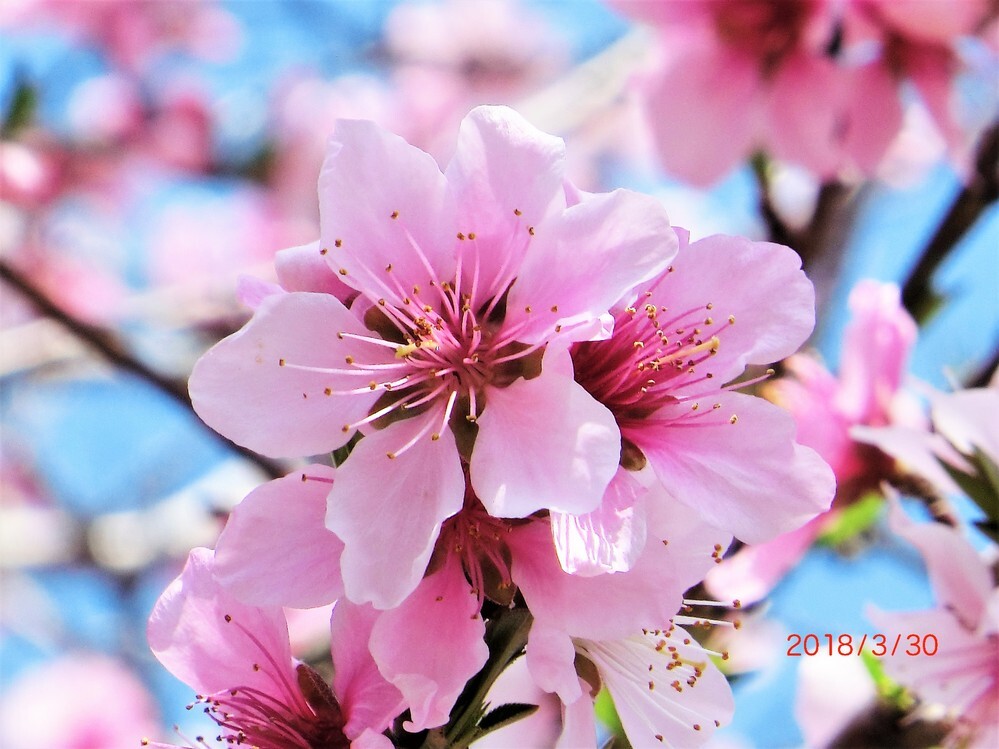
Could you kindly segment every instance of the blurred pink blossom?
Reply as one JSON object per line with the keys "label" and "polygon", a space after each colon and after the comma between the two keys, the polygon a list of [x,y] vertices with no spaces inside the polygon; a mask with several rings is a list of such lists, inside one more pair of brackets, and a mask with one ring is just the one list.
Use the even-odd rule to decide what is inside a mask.
{"label": "blurred pink blossom", "polygon": [[7,685],[0,701],[0,745],[7,749],[104,749],[111,747],[136,746],[142,737],[151,735],[159,725],[155,702],[137,675],[119,661],[106,656],[81,652],[65,655],[25,671]]}
{"label": "blurred pink blossom", "polygon": [[939,523],[915,523],[906,516],[897,498],[890,501],[890,524],[893,531],[913,544],[923,556],[938,605],[934,610],[904,613],[870,610],[868,616],[880,631],[935,636],[938,649],[933,656],[912,657],[900,651],[883,659],[886,672],[917,695],[925,705],[942,705],[956,721],[948,742],[954,746],[993,747],[999,744],[999,651],[999,589],[995,584],[991,565],[978,554],[959,530]]}
{"label": "blurred pink blossom", "polygon": [[838,140],[839,113],[844,91],[840,71],[826,52],[834,33],[833,3],[826,0],[691,0],[687,2],[616,0],[613,4],[624,13],[654,24],[659,37],[657,68],[641,85],[648,100],[648,114],[663,165],[670,174],[703,186],[719,179],[758,149],[765,148],[778,158],[803,166],[824,177],[831,176],[840,164],[842,155]]}
{"label": "blurred pink blossom", "polygon": [[799,529],[759,545],[746,547],[708,575],[710,590],[722,597],[739,597],[748,602],[763,597],[803,556],[824,527],[841,509],[868,492],[877,490],[881,481],[895,474],[891,459],[875,447],[857,442],[850,431],[859,425],[882,426],[895,423],[922,424],[926,422],[914,397],[903,390],[909,355],[917,334],[916,324],[902,307],[897,286],[862,280],[851,293],[849,303],[853,317],[845,330],[838,378],[828,371],[818,360],[804,353],[790,357],[784,365],[794,378],[783,378],[767,385],[768,398],[790,411],[797,425],[797,438],[820,454],[834,472],[837,484],[832,511],[819,516]]}
{"label": "blurred pink blossom", "polygon": [[929,0],[847,0],[844,4],[843,37],[850,88],[845,146],[860,167],[867,172],[876,167],[901,128],[903,117],[902,98],[898,90],[904,82],[915,87],[940,132],[953,151],[957,151],[964,139],[955,115],[954,82],[962,67],[956,43],[960,37],[973,35],[989,13],[989,0],[952,0],[948,3]]}

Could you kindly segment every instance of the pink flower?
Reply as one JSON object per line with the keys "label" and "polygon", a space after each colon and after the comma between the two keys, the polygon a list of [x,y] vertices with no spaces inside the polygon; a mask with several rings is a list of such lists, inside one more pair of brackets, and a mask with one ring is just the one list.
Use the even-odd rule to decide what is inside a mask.
{"label": "pink flower", "polygon": [[[685,590],[702,578],[705,569],[713,565],[732,537],[707,525],[684,506],[666,501],[657,486],[650,490],[646,520],[653,543],[645,544],[628,571],[583,577],[565,572],[558,559],[550,523],[543,518],[508,520],[489,515],[466,481],[463,510],[444,521],[430,561],[416,587],[397,606],[381,611],[341,599],[336,611],[363,610],[374,619],[367,646],[382,676],[402,693],[411,712],[408,730],[420,730],[444,724],[465,684],[486,663],[485,624],[480,614],[485,599],[505,607],[513,603],[518,590],[535,618],[532,636],[535,661],[547,642],[564,654],[573,648],[573,637],[607,640],[626,637],[674,617]],[[331,470],[314,466],[260,487],[236,507],[217,545],[216,577],[246,604],[319,605],[338,595],[337,561],[342,544],[321,522]],[[539,685],[551,691],[555,687],[541,676]],[[576,684],[575,675],[558,677]],[[572,658],[561,667],[572,670]]]}
{"label": "pink flower", "polygon": [[109,747],[134,746],[142,736],[151,734],[158,724],[155,702],[136,675],[118,661],[102,655],[76,653],[63,656],[28,670],[6,684],[0,703],[0,744],[7,749],[105,749]]}
{"label": "pink flower", "polygon": [[660,68],[645,82],[650,120],[664,167],[678,177],[701,185],[716,181],[761,146],[771,150],[775,156],[804,166],[822,176],[829,176],[839,165],[841,155],[837,131],[843,89],[839,70],[826,51],[833,38],[834,20],[828,0],[689,0],[685,2],[617,0],[613,4],[627,14],[653,23],[660,34]]}
{"label": "pink flower", "polygon": [[872,611],[867,615],[881,631],[935,636],[938,649],[933,656],[912,657],[899,652],[884,658],[886,672],[921,698],[924,703],[943,705],[958,721],[949,739],[956,745],[989,747],[999,745],[999,724],[995,721],[999,710],[999,588],[995,587],[991,567],[982,560],[959,530],[940,524],[916,524],[905,515],[897,498],[891,498],[890,525],[895,532],[913,544],[922,554],[939,607],[928,611],[901,613]]}
{"label": "pink flower", "polygon": [[607,340],[575,343],[571,351],[575,380],[614,415],[623,439],[622,466],[634,469],[648,463],[670,496],[696,510],[706,521],[752,544],[796,528],[827,507],[835,487],[828,467],[814,451],[795,442],[794,423],[788,414],[763,400],[734,392],[727,384],[740,375],[748,364],[768,363],[794,353],[813,327],[813,288],[800,269],[800,258],[787,247],[718,235],[688,245],[684,235],[679,252],[669,269],[626,300],[628,306],[616,314],[613,335]]}
{"label": "pink flower", "polygon": [[648,532],[657,542],[647,544],[630,571],[586,577],[568,574],[561,568],[542,524],[535,524],[516,529],[511,535],[513,575],[534,616],[527,648],[527,665],[538,687],[558,694],[563,703],[564,729],[557,747],[596,747],[592,697],[603,683],[609,689],[628,737],[634,746],[697,746],[708,740],[715,729],[730,720],[734,706],[728,683],[705,651],[679,625],[710,621],[677,614],[686,589],[703,578],[704,572],[715,563],[732,537],[707,525],[687,507],[660,496],[648,502]]}
{"label": "pink flower", "polygon": [[523,517],[545,507],[579,514],[595,509],[617,468],[621,438],[611,413],[563,372],[547,363],[559,348],[601,333],[607,309],[624,293],[659,272],[674,254],[676,238],[660,205],[651,198],[620,190],[569,205],[563,186],[563,143],[538,131],[509,109],[482,107],[463,121],[454,158],[443,174],[431,157],[368,122],[340,121],[320,177],[322,237],[320,255],[359,296],[348,309],[330,293],[280,292],[263,298],[248,326],[210,350],[195,367],[190,386],[195,409],[207,423],[246,447],[274,456],[311,455],[334,449],[359,432],[365,434],[341,469],[330,493],[327,524],[345,543],[341,563],[347,597],[385,609],[399,605],[421,580],[443,520],[461,510],[465,484],[461,461],[468,461],[474,492],[493,516]]}
{"label": "pink flower", "polygon": [[[933,392],[929,396],[933,431],[908,426],[856,427],[850,433],[856,440],[873,445],[901,463],[905,469],[928,480],[943,493],[959,493],[963,489],[976,489],[994,496],[999,489],[994,485],[994,467],[999,464],[999,387],[993,386],[986,388],[973,388],[950,393]],[[964,486],[959,486],[951,476],[963,477]]]}
{"label": "pink flower", "polygon": [[[877,487],[893,470],[890,459],[874,447],[856,442],[853,436],[858,425],[880,426],[895,422],[914,423],[921,421],[914,406],[902,390],[909,354],[917,336],[916,324],[901,305],[897,286],[862,280],[850,294],[849,305],[854,317],[845,330],[838,378],[828,371],[818,360],[807,355],[793,355],[784,364],[795,379],[785,378],[769,385],[767,393],[772,400],[790,411],[797,425],[797,440],[815,450],[829,465],[837,478],[836,507],[844,506]],[[746,602],[761,599],[804,555],[830,518],[824,514],[797,530],[762,544],[745,548],[709,574],[708,581],[712,591],[721,597],[737,596]]]}
{"label": "pink flower", "polygon": [[859,425],[878,427],[896,423],[924,423],[912,398],[903,389],[910,353],[917,337],[916,323],[902,307],[897,286],[866,280],[858,283],[850,294],[849,305],[853,317],[844,332],[838,377],[834,376],[816,360],[804,355],[791,357],[786,368],[797,377],[772,383],[769,393],[774,401],[790,410],[798,425],[798,438],[819,452],[833,469],[838,481],[837,504],[841,505],[877,487],[890,470],[890,465],[881,453],[854,441],[850,431]]}
{"label": "pink flower", "polygon": [[901,127],[903,114],[899,87],[906,82],[914,85],[941,133],[952,148],[960,145],[961,135],[951,101],[954,81],[961,68],[956,42],[962,36],[972,35],[988,14],[988,2],[984,0],[955,0],[951,2],[923,2],[912,0],[849,0],[844,5],[844,42],[847,58],[854,57],[863,62],[848,61],[851,89],[847,114],[846,147],[861,168],[870,172],[877,164]]}
{"label": "pink flower", "polygon": [[335,668],[332,690],[310,666],[292,661],[286,618],[280,607],[252,607],[241,603],[224,590],[214,578],[214,556],[208,549],[193,549],[181,576],[166,589],[154,608],[148,626],[148,640],[154,653],[167,669],[198,692],[198,701],[206,706],[206,713],[219,725],[221,740],[268,749],[328,749],[339,747],[357,749],[389,749],[392,743],[381,734],[403,708],[400,693],[380,676],[366,649],[372,623],[371,614],[360,609],[335,610],[331,625],[332,655]]}

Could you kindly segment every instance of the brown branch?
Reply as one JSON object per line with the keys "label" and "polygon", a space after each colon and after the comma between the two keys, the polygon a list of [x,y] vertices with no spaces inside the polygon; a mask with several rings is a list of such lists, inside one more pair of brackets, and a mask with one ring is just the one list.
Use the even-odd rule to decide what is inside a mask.
{"label": "brown branch", "polygon": [[932,275],[988,206],[999,198],[999,122],[983,133],[976,156],[974,172],[965,188],[958,194],[903,286],[902,303],[919,323],[925,323],[935,311],[941,301],[932,290]]}
{"label": "brown branch", "polygon": [[[186,383],[167,377],[151,368],[131,354],[110,331],[80,320],[54,302],[24,274],[4,260],[0,259],[0,278],[16,290],[42,314],[58,322],[77,338],[84,342],[115,367],[136,375],[173,399],[188,410],[193,410]],[[255,464],[272,477],[282,476],[287,472],[280,464],[234,443],[205,426],[199,419],[198,424],[203,426],[209,433],[246,459]]]}

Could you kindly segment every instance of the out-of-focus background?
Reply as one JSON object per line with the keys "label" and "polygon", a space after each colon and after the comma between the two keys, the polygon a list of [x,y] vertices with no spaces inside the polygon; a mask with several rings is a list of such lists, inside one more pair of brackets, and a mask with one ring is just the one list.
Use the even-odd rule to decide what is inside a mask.
{"label": "out-of-focus background", "polygon": [[[756,154],[703,187],[670,176],[655,155],[656,131],[686,107],[678,97],[669,111],[650,111],[641,97],[664,46],[654,28],[595,0],[322,0],[250,1],[8,0],[0,10],[0,262],[0,483],[0,724],[28,727],[36,741],[10,747],[80,747],[89,722],[119,734],[107,748],[136,746],[143,735],[169,740],[175,723],[189,737],[212,729],[184,708],[193,696],[152,659],[143,634],[150,607],[195,545],[212,545],[232,504],[283,467],[241,452],[200,424],[186,401],[185,379],[198,355],[249,317],[234,295],[240,273],[270,278],[274,251],[313,240],[319,234],[316,183],[326,138],[339,117],[373,119],[446,163],[460,119],[477,103],[511,104],[537,126],[567,139],[571,180],[588,191],[627,187],[653,193],[695,238],[718,232],[800,241],[820,301],[813,345],[836,371],[849,291],[860,278],[906,283],[953,204],[976,179],[998,94],[994,19],[957,39],[952,96],[960,110],[958,134],[942,135],[916,90],[901,87],[902,126],[873,170],[842,169],[834,177]],[[834,684],[843,663],[824,664],[785,657],[787,633],[873,633],[865,608],[919,609],[934,602],[920,558],[876,524],[847,544],[815,547],[746,623],[742,644],[729,644],[743,672],[733,679],[737,703],[735,723],[715,737],[719,746],[799,746],[807,741],[795,707],[808,680]],[[986,382],[999,342],[999,213],[989,195],[972,198],[974,217],[929,267],[934,312],[926,312],[910,365],[911,376],[942,390]],[[322,613],[295,617],[298,641],[316,649],[325,627]]]}

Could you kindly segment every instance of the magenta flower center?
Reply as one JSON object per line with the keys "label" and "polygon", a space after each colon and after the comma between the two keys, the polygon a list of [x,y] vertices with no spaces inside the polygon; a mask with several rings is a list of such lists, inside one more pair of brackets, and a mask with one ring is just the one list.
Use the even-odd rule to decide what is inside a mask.
{"label": "magenta flower center", "polygon": [[287,665],[278,664],[251,632],[227,614],[225,620],[257,644],[262,655],[261,662],[252,664],[253,671],[269,673],[278,688],[276,693],[249,686],[238,686],[208,695],[198,695],[196,704],[203,704],[205,713],[223,730],[215,739],[230,745],[247,746],[256,749],[349,749],[350,742],[343,733],[344,719],[339,704],[322,678],[308,666],[301,664],[296,667],[296,681],[289,678]]}
{"label": "magenta flower center", "polygon": [[812,3],[805,0],[721,0],[709,4],[713,13],[716,32],[723,42],[760,61],[762,67],[767,70],[778,64],[787,55],[800,45],[805,27],[813,11]]}
{"label": "magenta flower center", "polygon": [[642,307],[630,307],[616,317],[613,336],[608,340],[578,343],[571,348],[575,378],[594,398],[609,408],[622,428],[648,418],[663,406],[688,398],[713,376],[705,364],[720,348],[723,331],[735,323],[734,315],[716,321],[711,303],[679,312],[649,302]]}
{"label": "magenta flower center", "polygon": [[[338,331],[339,340],[353,344],[345,356],[346,369],[322,369],[333,374],[357,376],[360,386],[340,391],[328,386],[324,392],[329,398],[378,392],[382,394],[365,418],[342,426],[344,434],[369,422],[379,426],[438,408],[441,418],[428,420],[423,430],[388,456],[395,458],[429,433],[435,441],[455,415],[473,424],[484,406],[485,387],[505,387],[519,377],[538,374],[542,344],[530,346],[516,341],[521,325],[504,325],[506,292],[490,296],[482,291],[477,264],[465,289],[461,287],[463,274],[460,265],[453,282],[431,282],[426,286],[386,288],[397,302],[385,297],[376,298],[363,318],[372,335]],[[460,235],[459,240],[475,241],[475,234]],[[385,348],[394,352],[394,361],[386,361]],[[508,289],[512,278],[492,287]],[[300,366],[281,359],[281,366]],[[394,280],[389,265],[386,276]]]}
{"label": "magenta flower center", "polygon": [[530,521],[512,521],[490,516],[467,482],[464,507],[460,512],[445,521],[442,527],[435,551],[434,563],[445,563],[449,559],[458,561],[481,603],[486,597],[505,606],[512,600],[515,590],[511,574],[511,554],[506,540],[514,525]]}

